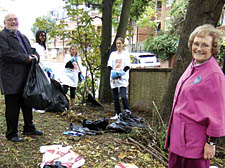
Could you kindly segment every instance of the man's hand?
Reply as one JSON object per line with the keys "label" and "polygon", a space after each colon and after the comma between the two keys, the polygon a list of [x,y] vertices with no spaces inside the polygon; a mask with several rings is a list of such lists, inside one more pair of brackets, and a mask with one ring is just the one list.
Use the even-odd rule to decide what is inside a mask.
{"label": "man's hand", "polygon": [[212,159],[215,155],[215,145],[211,145],[207,143],[205,143],[204,150],[204,159]]}
{"label": "man's hand", "polygon": [[38,57],[35,55],[33,54],[29,56],[29,62],[33,61],[32,60],[32,59],[36,59],[37,63],[38,61]]}

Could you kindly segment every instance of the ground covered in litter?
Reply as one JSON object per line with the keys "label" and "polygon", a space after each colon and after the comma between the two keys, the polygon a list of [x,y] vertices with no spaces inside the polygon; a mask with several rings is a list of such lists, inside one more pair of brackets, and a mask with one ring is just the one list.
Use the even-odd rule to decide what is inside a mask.
{"label": "ground covered in litter", "polygon": [[[26,141],[22,143],[15,143],[6,140],[5,135],[6,126],[5,125],[3,97],[1,95],[0,100],[0,168],[35,168],[39,167],[43,156],[39,151],[41,146],[48,145],[55,145],[72,146],[72,151],[78,154],[84,158],[85,162],[82,168],[113,168],[121,162],[134,164],[140,168],[165,168],[166,166],[165,162],[167,158],[167,153],[161,151],[157,134],[164,140],[164,134],[154,132],[149,126],[148,130],[134,129],[128,134],[122,133],[118,133],[107,131],[103,131],[98,135],[86,135],[81,137],[77,136],[63,135],[63,131],[70,131],[70,123],[81,124],[84,119],[92,120],[94,121],[104,117],[108,118],[114,114],[113,106],[105,105],[104,108],[90,107],[79,106],[73,110],[62,113],[53,113],[47,112],[42,114],[35,112],[34,115],[34,122],[36,127],[44,132],[44,136],[32,136],[30,137],[22,135],[23,120],[21,114],[20,117],[19,128],[20,134]],[[221,167],[225,167],[225,151],[224,138],[217,147],[217,157],[212,162],[213,164]],[[142,112],[133,112],[135,116],[144,117],[146,122],[151,126],[153,121],[149,118],[148,113]]]}

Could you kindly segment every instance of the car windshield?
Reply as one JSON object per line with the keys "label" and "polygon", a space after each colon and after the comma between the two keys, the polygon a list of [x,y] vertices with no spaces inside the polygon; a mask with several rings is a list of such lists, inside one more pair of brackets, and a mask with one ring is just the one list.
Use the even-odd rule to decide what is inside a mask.
{"label": "car windshield", "polygon": [[158,67],[160,66],[160,62],[158,60],[156,55],[150,52],[148,53],[130,53],[131,60],[131,64],[133,64],[132,67]]}

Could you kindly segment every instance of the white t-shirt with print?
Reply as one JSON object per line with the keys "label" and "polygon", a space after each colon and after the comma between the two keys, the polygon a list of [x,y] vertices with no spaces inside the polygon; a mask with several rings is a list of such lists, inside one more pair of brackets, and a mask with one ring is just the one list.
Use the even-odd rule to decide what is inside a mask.
{"label": "white t-shirt with print", "polygon": [[129,53],[123,50],[121,53],[118,53],[118,51],[115,51],[111,53],[109,58],[107,66],[113,67],[112,68],[112,69],[110,77],[110,84],[111,88],[122,87],[127,87],[129,82],[129,71],[130,70],[126,71],[125,75],[122,76],[121,79],[112,79],[111,74],[112,76],[112,71],[119,71],[117,72],[123,71],[124,67],[128,66],[129,68],[130,66],[130,58]]}

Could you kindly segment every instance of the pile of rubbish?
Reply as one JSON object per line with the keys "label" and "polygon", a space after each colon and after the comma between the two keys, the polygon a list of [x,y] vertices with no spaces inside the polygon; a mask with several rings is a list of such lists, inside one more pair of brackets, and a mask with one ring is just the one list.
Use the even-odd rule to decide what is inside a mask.
{"label": "pile of rubbish", "polygon": [[106,118],[105,117],[95,121],[87,120],[88,119],[83,120],[82,125],[76,125],[73,123],[70,124],[71,131],[64,132],[64,134],[71,135],[75,135],[79,136],[86,135],[94,135],[101,134],[103,130],[104,131],[108,130],[110,131],[122,133],[128,133],[130,132],[132,128],[136,127],[141,128],[146,128],[146,124],[144,122],[142,118],[138,117],[134,117],[130,111],[123,111],[119,116],[117,120],[114,122],[110,124],[109,125],[109,120]]}
{"label": "pile of rubbish", "polygon": [[40,149],[40,153],[44,153],[43,154],[42,162],[40,166],[42,168],[77,168],[82,166],[85,162],[85,161],[79,154],[75,153],[71,150],[72,146],[68,146],[64,147],[60,145],[50,145],[46,146],[41,146]]}

